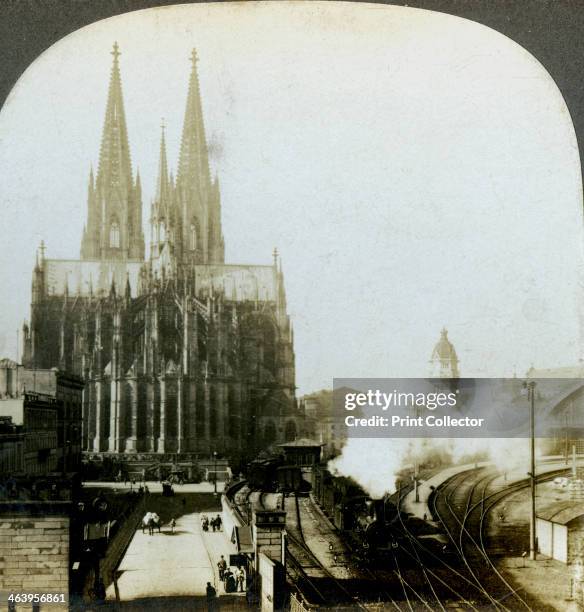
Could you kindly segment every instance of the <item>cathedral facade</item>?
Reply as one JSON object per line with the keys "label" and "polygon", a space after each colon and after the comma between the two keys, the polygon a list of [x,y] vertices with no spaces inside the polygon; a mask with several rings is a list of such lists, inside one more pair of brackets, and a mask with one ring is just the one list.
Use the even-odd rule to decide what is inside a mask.
{"label": "cathedral facade", "polygon": [[300,427],[295,398],[295,363],[291,323],[287,313],[283,274],[276,251],[271,265],[234,265],[225,263],[219,183],[210,170],[195,52],[194,50],[176,179],[169,171],[163,127],[160,149],[157,185],[150,212],[150,250],[146,258],[142,214],[142,195],[139,173],[133,174],[123,98],[118,47],[115,43],[98,169],[89,176],[87,214],[79,260],[47,259],[42,245],[33,273],[30,323],[24,326],[23,364],[32,368],[59,368],[84,377],[82,449],[91,453],[203,456],[215,452],[248,456],[271,443],[294,439]]}

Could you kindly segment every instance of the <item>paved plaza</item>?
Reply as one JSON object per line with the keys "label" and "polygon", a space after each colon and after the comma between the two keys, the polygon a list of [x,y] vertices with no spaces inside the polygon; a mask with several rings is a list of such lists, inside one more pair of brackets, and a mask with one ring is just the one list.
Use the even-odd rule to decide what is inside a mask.
{"label": "paved plaza", "polygon": [[[152,510],[159,512],[163,522],[161,532],[155,531],[153,535],[137,530],[119,567],[117,586],[117,595],[121,602],[157,599],[162,606],[162,598],[193,598],[197,600],[205,599],[207,582],[211,583],[216,589],[220,605],[223,598],[233,602],[234,594],[226,595],[218,576],[217,562],[222,554],[228,562],[229,555],[236,552],[227,532],[203,532],[201,524],[201,515],[206,513],[209,518],[217,515],[217,511],[187,511],[176,518],[176,525],[173,533],[168,523],[171,514],[176,514],[172,507],[160,510],[166,503],[180,509],[180,498],[165,499],[160,496],[152,496]],[[116,588],[112,583],[107,592],[107,600],[116,600]],[[245,601],[244,594],[237,595],[243,605]]]}

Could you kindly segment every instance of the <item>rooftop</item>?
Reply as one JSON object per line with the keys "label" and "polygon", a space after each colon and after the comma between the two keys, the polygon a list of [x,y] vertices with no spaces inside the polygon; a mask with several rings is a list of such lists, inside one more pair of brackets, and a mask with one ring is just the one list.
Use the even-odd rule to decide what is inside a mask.
{"label": "rooftop", "polygon": [[313,440],[306,438],[302,438],[289,442],[284,443],[277,445],[283,448],[293,447],[316,448],[321,448],[322,444]]}
{"label": "rooftop", "polygon": [[584,504],[580,501],[563,501],[554,503],[543,510],[538,511],[537,517],[549,521],[559,524],[566,525],[574,520],[584,516]]}

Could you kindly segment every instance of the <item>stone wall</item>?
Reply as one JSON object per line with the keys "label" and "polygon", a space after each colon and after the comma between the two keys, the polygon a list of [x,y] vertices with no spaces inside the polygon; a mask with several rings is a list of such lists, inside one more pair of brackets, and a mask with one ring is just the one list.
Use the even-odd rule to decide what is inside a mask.
{"label": "stone wall", "polygon": [[[8,593],[63,593],[68,601],[69,587],[69,516],[38,516],[33,513],[27,515],[25,505],[22,513],[2,513],[0,508],[0,589]],[[51,610],[67,610],[67,604],[61,607],[51,604]],[[27,609],[18,604],[17,609]]]}

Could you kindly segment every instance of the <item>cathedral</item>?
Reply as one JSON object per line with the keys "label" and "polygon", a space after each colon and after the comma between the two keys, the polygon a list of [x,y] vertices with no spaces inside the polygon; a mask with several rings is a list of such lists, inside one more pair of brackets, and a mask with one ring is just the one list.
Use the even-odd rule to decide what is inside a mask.
{"label": "cathedral", "polygon": [[197,54],[193,54],[178,166],[174,177],[168,168],[164,130],[161,139],[157,182],[149,216],[150,248],[146,258],[140,175],[133,174],[123,98],[118,43],[112,50],[113,61],[97,171],[89,176],[86,223],[81,241],[80,260],[58,260],[47,258],[42,244],[33,273],[30,323],[25,323],[23,361],[30,368],[58,368],[84,377],[82,448],[90,454],[173,455],[177,460],[208,456],[215,451],[226,456],[249,457],[273,443],[295,439],[300,426],[295,397],[295,363],[292,326],[287,311],[282,268],[276,250],[270,265],[225,264],[219,182],[210,169],[197,68]]}

